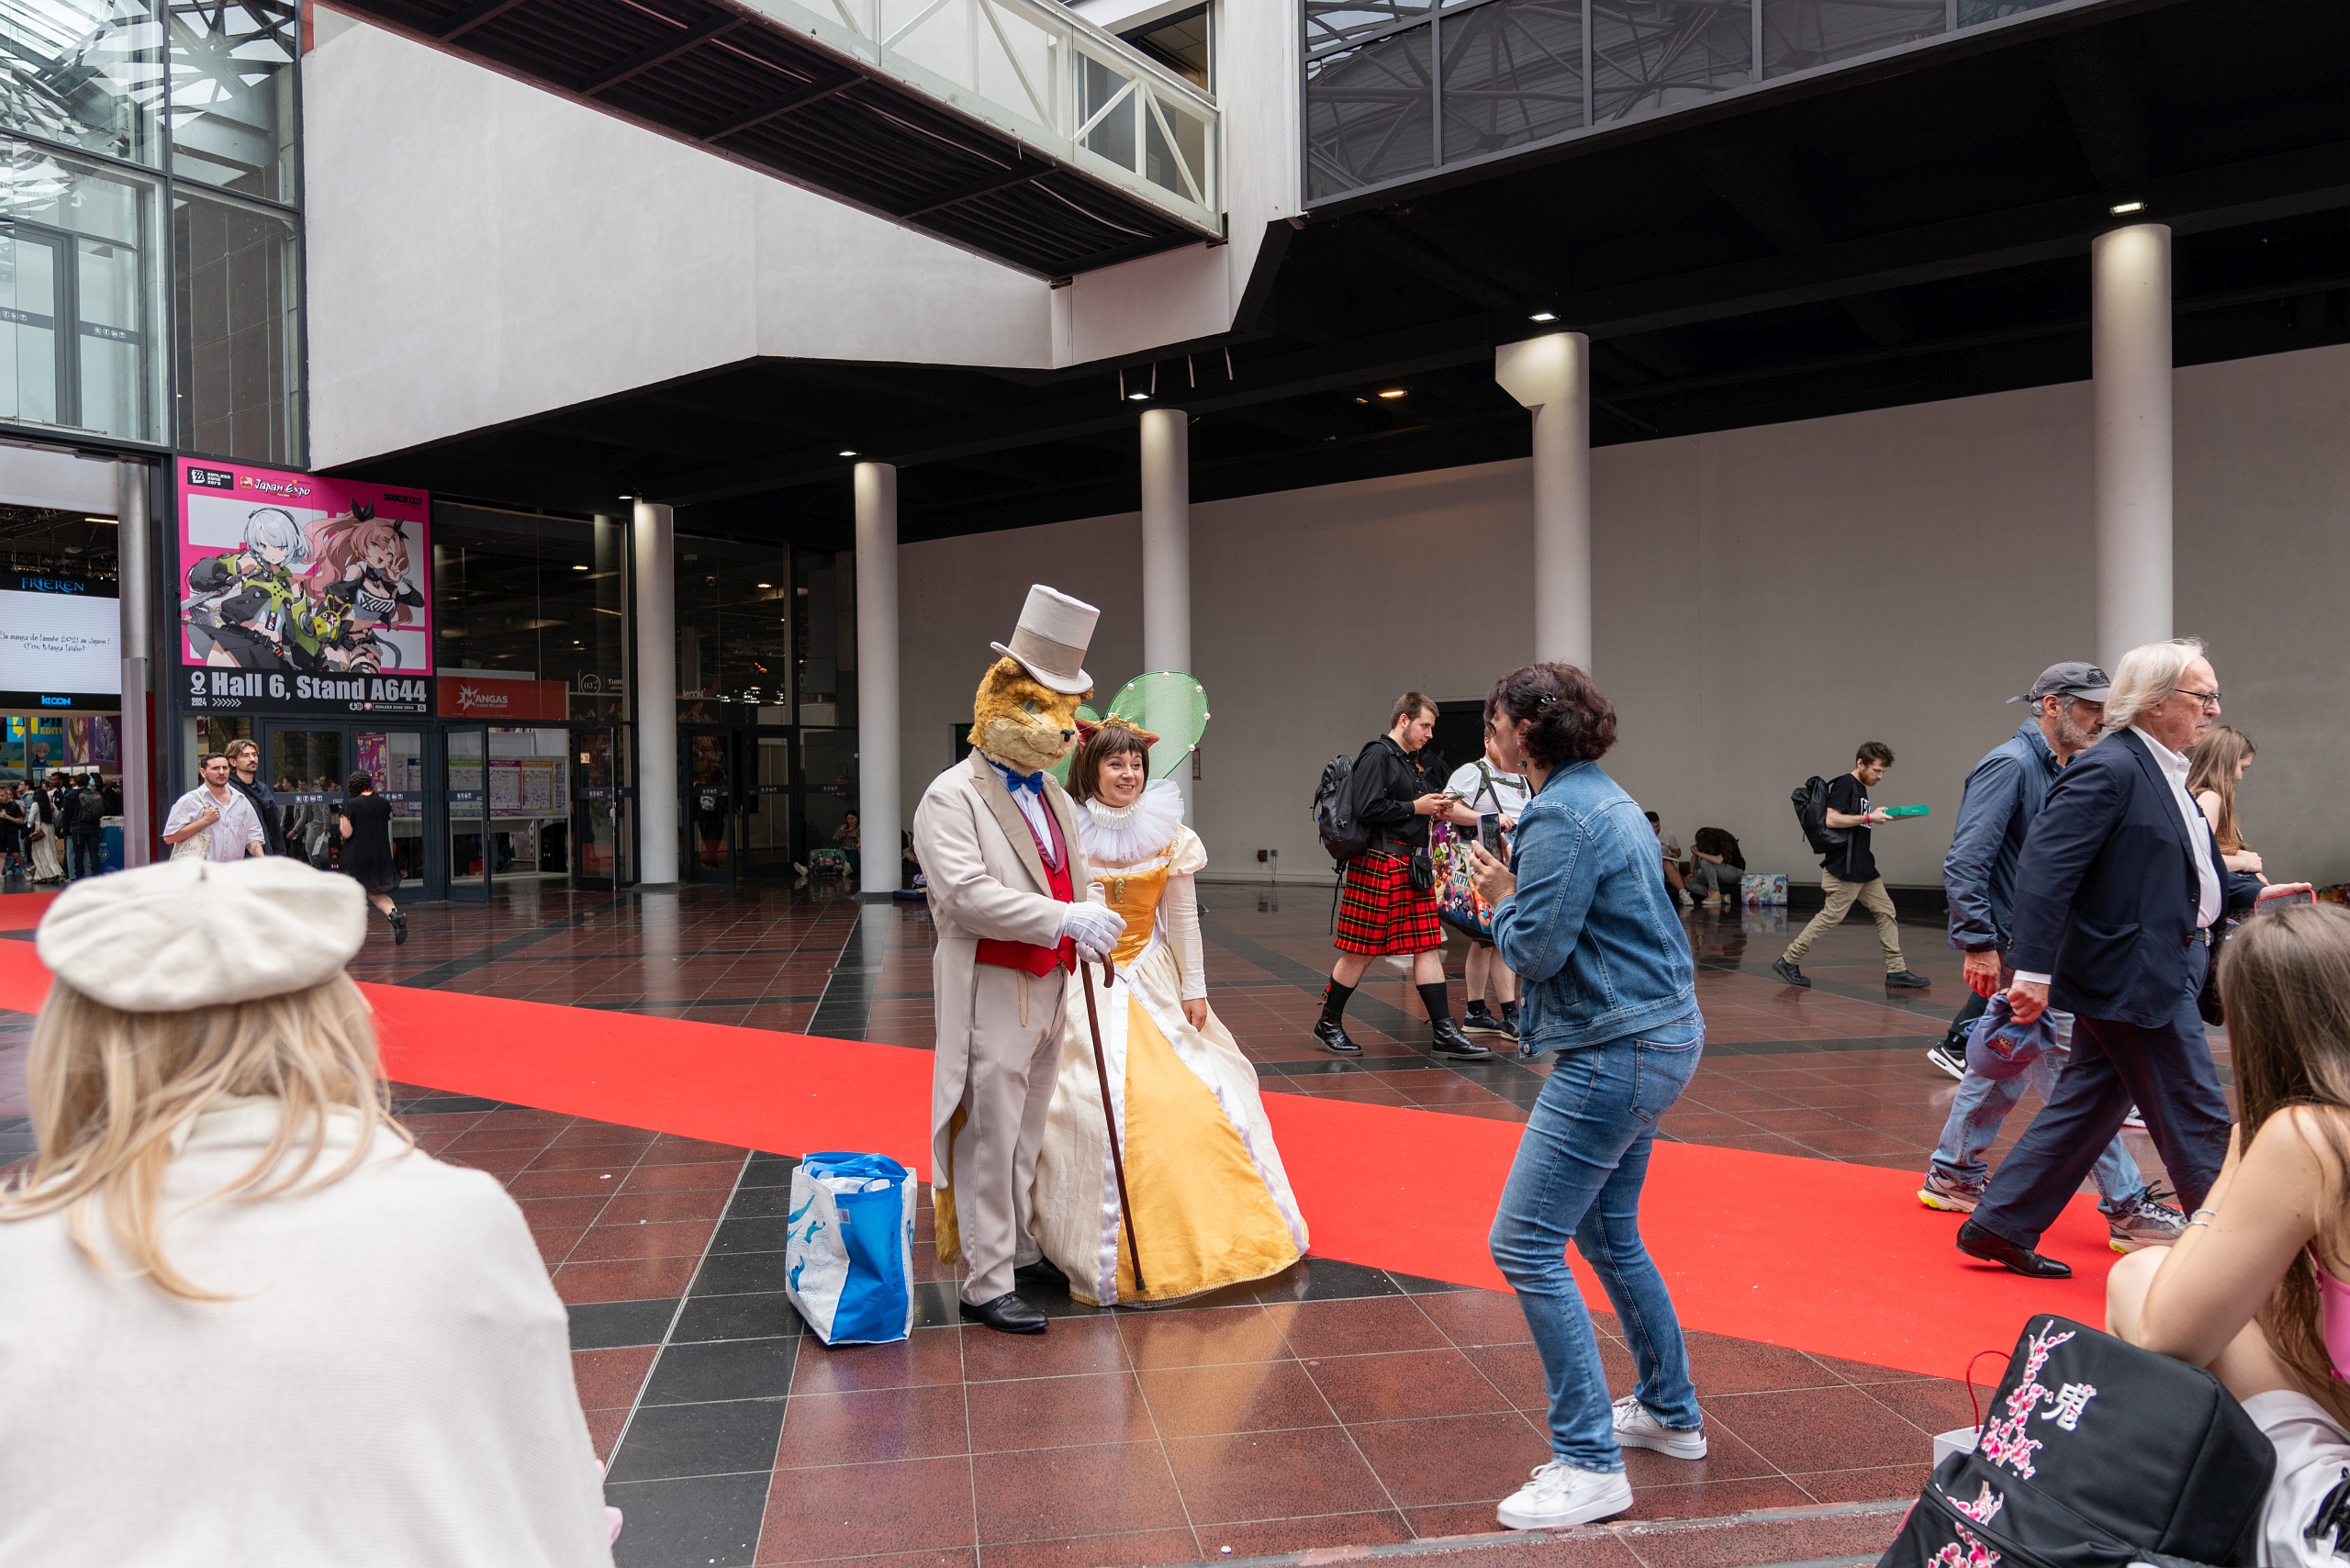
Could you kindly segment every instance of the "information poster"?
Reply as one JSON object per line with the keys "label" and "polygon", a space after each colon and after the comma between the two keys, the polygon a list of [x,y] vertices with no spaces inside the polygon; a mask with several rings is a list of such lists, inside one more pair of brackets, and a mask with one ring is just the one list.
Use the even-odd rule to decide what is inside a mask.
{"label": "information poster", "polygon": [[426,494],[289,472],[181,459],[176,463],[181,533],[176,588],[182,674],[188,706],[196,710],[305,713],[430,713],[432,708],[429,498]]}

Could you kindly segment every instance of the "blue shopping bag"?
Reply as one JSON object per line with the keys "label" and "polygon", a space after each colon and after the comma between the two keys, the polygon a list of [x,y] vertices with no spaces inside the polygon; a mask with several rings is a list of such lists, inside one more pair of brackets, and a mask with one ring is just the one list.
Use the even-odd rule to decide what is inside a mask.
{"label": "blue shopping bag", "polygon": [[808,1153],[794,1170],[787,1236],[787,1295],[791,1304],[825,1345],[903,1340],[910,1333],[913,1314],[911,1278],[916,1205],[916,1179],[900,1162],[882,1155],[848,1152]]}

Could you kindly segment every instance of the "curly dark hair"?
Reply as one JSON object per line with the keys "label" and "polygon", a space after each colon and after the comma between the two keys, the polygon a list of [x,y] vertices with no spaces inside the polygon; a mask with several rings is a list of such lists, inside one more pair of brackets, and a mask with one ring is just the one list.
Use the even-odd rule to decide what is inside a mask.
{"label": "curly dark hair", "polygon": [[1550,663],[1523,666],[1498,680],[1487,702],[1487,716],[1496,722],[1514,725],[1520,721],[1532,721],[1525,735],[1525,750],[1532,761],[1545,769],[1604,756],[1616,742],[1617,722],[1615,710],[1586,671],[1567,663]]}

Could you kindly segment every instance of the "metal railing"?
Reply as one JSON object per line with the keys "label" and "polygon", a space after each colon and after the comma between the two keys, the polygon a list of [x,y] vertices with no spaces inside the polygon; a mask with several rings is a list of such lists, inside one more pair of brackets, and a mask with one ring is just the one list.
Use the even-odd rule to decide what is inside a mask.
{"label": "metal railing", "polygon": [[1219,112],[1213,97],[1050,0],[749,0],[755,8],[839,53],[855,58],[967,114],[981,118],[1050,156],[1119,186],[1206,231],[1220,229]]}
{"label": "metal railing", "polygon": [[1309,203],[1404,184],[1432,172],[1595,132],[1629,119],[1677,110],[1804,73],[1830,70],[2051,8],[2097,4],[2099,0],[1302,0],[1304,197]]}

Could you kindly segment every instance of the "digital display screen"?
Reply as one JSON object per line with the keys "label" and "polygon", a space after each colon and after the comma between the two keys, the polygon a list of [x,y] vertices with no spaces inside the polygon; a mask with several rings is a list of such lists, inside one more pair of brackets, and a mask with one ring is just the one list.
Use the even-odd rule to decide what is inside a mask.
{"label": "digital display screen", "polygon": [[[67,698],[111,697],[118,703],[121,678],[119,601],[111,597],[0,589],[0,693],[24,694],[10,700],[23,706],[67,706]],[[39,698],[55,700],[44,705]]]}

